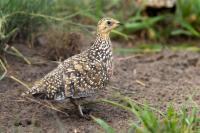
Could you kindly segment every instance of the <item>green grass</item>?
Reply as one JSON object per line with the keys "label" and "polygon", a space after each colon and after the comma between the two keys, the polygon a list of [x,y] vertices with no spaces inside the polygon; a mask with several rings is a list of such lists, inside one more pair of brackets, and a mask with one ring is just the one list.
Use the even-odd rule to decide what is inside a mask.
{"label": "green grass", "polygon": [[154,53],[161,52],[162,50],[167,48],[168,49],[172,51],[185,51],[196,52],[200,52],[200,47],[190,44],[184,43],[180,43],[176,45],[171,45],[167,44],[155,43],[145,44],[141,43],[143,44],[138,44],[138,45],[132,48],[115,48],[114,51],[115,54],[124,55],[124,56],[132,54],[145,53]]}
{"label": "green grass", "polygon": [[[199,108],[197,105],[190,108],[184,108],[184,107],[178,111],[176,111],[172,105],[168,107],[166,112],[162,112],[154,108],[150,107],[146,105],[140,104],[128,98],[124,97],[120,98],[120,102],[116,102],[107,100],[103,100],[104,102],[112,105],[133,114],[137,119],[132,122],[129,123],[130,127],[129,125],[128,133],[180,133],[199,133],[200,131],[200,117],[198,116],[200,112]],[[106,133],[116,133],[116,132],[115,128],[111,127],[108,123],[103,120],[98,118],[92,117],[96,123],[97,123],[104,129]]]}
{"label": "green grass", "polygon": [[[57,1],[49,0],[28,0],[0,0],[0,38],[2,42],[6,42],[12,38],[16,37],[16,34],[20,34],[26,37],[31,35],[31,33],[37,32],[38,28],[45,28],[50,22],[50,25],[54,24],[58,25],[58,21],[62,21],[62,23],[69,23],[76,26],[90,28],[84,25],[80,26],[80,23],[89,24],[96,24],[97,21],[104,16],[110,16],[120,20],[125,25],[120,28],[116,34],[121,36],[127,38],[126,34],[130,35],[133,33],[140,31],[146,31],[149,35],[150,38],[157,39],[161,37],[184,35],[189,36],[200,37],[199,29],[200,21],[199,14],[200,16],[200,2],[197,0],[177,0],[177,8],[175,14],[164,14],[157,16],[151,17],[145,16],[141,13],[141,9],[137,7],[134,1],[128,1],[112,0],[108,1],[104,0],[100,1],[87,0],[83,1],[75,0],[61,0]],[[163,24],[161,23],[165,23],[165,28],[161,28]],[[66,29],[67,29],[71,26],[67,26]]]}
{"label": "green grass", "polygon": [[[32,35],[32,34],[36,33],[43,25],[43,29],[47,24],[47,21],[53,18],[51,10],[53,10],[53,3],[48,0],[28,0],[30,1],[24,0],[0,0],[0,52],[0,58],[2,62],[2,65],[4,62],[4,67],[6,63],[4,61],[7,59],[4,58],[2,53],[12,54],[13,55],[22,58],[26,63],[31,64],[26,57],[25,58],[21,52],[19,51],[13,46],[10,47],[9,43],[11,40],[15,40],[17,38],[21,38],[25,40],[30,39]],[[0,66],[3,67],[3,65]],[[4,73],[3,76],[5,76]]]}
{"label": "green grass", "polygon": [[174,21],[175,26],[176,26],[174,31],[172,31],[171,35],[178,35],[183,34],[189,36],[191,36],[200,37],[199,26],[200,20],[198,16],[200,15],[200,1],[196,0],[189,0],[191,1],[185,0],[177,0],[177,8],[175,16],[173,18],[175,22]]}
{"label": "green grass", "polygon": [[0,11],[1,17],[0,15],[1,24],[0,22],[1,32],[0,30],[1,40],[4,40],[2,41],[6,42],[11,38],[9,37],[14,37],[14,32],[15,34],[19,33],[25,35],[23,36],[27,36],[36,31],[38,26],[43,25],[45,25],[45,22],[43,18],[39,16],[42,14],[47,14],[51,9],[52,6],[49,2],[48,4],[48,0],[41,1],[39,0],[29,0],[31,1],[23,0],[19,0],[21,1],[15,0],[0,0]]}

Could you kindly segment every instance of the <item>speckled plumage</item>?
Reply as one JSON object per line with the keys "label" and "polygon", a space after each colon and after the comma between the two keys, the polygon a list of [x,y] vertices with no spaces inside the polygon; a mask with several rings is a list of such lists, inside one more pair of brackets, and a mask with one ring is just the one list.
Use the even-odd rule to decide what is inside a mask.
{"label": "speckled plumage", "polygon": [[[43,95],[46,99],[62,100],[68,98],[76,99],[81,98],[92,96],[99,91],[105,87],[109,80],[112,74],[112,47],[111,42],[109,36],[110,31],[117,26],[119,22],[113,19],[109,18],[104,18],[98,22],[97,33],[96,39],[92,46],[87,50],[79,54],[67,59],[63,62],[59,64],[57,68],[50,72],[43,78],[38,82],[36,82],[32,88],[26,92],[22,94],[23,96],[31,94],[31,95],[35,95],[39,94]],[[108,24],[107,25],[108,21],[113,23],[113,25]]]}

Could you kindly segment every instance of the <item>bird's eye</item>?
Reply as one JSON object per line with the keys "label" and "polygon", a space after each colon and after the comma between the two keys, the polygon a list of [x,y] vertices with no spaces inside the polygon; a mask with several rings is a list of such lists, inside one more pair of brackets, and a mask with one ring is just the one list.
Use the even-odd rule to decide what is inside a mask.
{"label": "bird's eye", "polygon": [[111,21],[107,21],[107,24],[110,25],[111,25]]}

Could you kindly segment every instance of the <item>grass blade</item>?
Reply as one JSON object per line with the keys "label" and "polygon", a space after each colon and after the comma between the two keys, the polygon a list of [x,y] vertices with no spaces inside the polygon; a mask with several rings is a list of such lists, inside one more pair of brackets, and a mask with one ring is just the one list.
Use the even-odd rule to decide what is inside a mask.
{"label": "grass blade", "polygon": [[4,70],[3,74],[0,76],[0,80],[1,80],[5,77],[7,73],[7,69],[2,60],[0,58],[0,62],[1,66]]}
{"label": "grass blade", "polygon": [[11,50],[12,50],[18,55],[16,56],[23,58],[21,59],[25,59],[24,60],[27,64],[31,65],[31,62],[20,52],[14,47],[12,45]]}
{"label": "grass blade", "polygon": [[25,83],[13,76],[11,76],[9,77],[22,85],[28,90],[30,90],[30,87]]}
{"label": "grass blade", "polygon": [[109,125],[104,121],[101,119],[97,118],[93,116],[91,116],[93,120],[97,123],[104,129],[106,133],[115,133],[115,130]]}

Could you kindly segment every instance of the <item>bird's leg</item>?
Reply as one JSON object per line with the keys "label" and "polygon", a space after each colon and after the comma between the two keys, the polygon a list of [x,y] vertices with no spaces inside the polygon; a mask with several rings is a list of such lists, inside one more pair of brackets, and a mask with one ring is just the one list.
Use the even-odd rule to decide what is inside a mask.
{"label": "bird's leg", "polygon": [[79,112],[82,117],[84,117],[83,111],[81,105],[77,105]]}
{"label": "bird's leg", "polygon": [[86,113],[85,115],[83,108],[82,110],[82,106],[76,102],[76,99],[70,98],[70,101],[73,102],[71,103],[75,105],[75,108],[76,106],[79,112],[80,116],[86,119],[90,119],[89,113]]}

